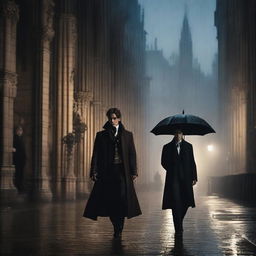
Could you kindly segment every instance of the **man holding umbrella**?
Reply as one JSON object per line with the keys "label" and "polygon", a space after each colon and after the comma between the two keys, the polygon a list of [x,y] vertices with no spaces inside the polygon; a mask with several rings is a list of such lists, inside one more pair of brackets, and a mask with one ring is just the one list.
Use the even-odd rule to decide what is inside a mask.
{"label": "man holding umbrella", "polygon": [[173,221],[175,229],[175,236],[181,236],[183,232],[183,220],[187,211],[188,207],[195,207],[195,204],[193,190],[193,185],[195,185],[197,181],[197,172],[193,154],[193,149],[191,144],[187,142],[183,139],[183,134],[181,130],[177,130],[172,141],[164,146],[162,153],[161,163],[165,170],[167,171],[166,176],[164,192],[162,209],[172,209]]}
{"label": "man holding umbrella", "polygon": [[183,113],[168,117],[159,122],[153,129],[151,132],[157,135],[175,135],[172,141],[164,146],[162,152],[161,163],[166,171],[166,176],[162,209],[172,209],[173,219],[176,237],[182,237],[183,231],[183,220],[186,214],[188,207],[195,207],[195,202],[194,198],[193,187],[197,182],[197,171],[193,153],[193,149],[192,145],[184,140],[183,135],[204,135],[210,133],[216,133],[213,129],[206,121],[199,117],[192,115],[185,115],[183,110]]}

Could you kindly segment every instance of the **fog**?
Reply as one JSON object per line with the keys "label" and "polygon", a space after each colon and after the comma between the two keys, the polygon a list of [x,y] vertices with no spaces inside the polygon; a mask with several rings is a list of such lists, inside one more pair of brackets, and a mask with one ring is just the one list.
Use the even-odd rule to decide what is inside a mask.
{"label": "fog", "polygon": [[[185,139],[193,144],[195,158],[197,165],[199,182],[195,190],[207,191],[207,181],[209,176],[218,174],[221,168],[216,164],[220,155],[220,148],[218,144],[218,104],[217,65],[217,49],[216,30],[214,23],[215,0],[192,0],[188,1],[174,0],[139,0],[145,13],[145,29],[147,33],[147,56],[146,65],[147,75],[150,79],[150,119],[149,128],[153,128],[159,121],[168,116],[180,113],[184,110],[186,114],[191,114],[199,116],[205,119],[217,132],[217,134],[211,134],[203,136],[186,136]],[[160,135],[156,136],[152,134],[150,136],[150,165],[152,169],[152,180],[156,172],[159,172],[163,181],[165,176],[165,172],[160,163],[161,153],[163,145],[171,141],[174,136]]]}
{"label": "fog", "polygon": [[187,5],[187,12],[192,34],[194,57],[198,59],[203,71],[210,74],[212,70],[212,62],[217,49],[216,29],[214,25],[214,12],[216,8],[216,0],[143,0],[139,0],[145,14],[145,29],[147,33],[147,45],[150,49],[154,44],[154,39],[158,38],[158,44],[160,49],[163,49],[163,53],[166,58],[168,58],[174,53],[178,53],[180,35],[185,9]]}

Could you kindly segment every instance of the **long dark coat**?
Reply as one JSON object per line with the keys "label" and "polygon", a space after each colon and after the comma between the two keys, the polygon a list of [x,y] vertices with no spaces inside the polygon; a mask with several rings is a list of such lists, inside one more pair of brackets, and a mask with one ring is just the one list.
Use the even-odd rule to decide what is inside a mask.
{"label": "long dark coat", "polygon": [[26,155],[25,144],[23,139],[23,135],[19,136],[16,133],[14,136],[13,143],[13,147],[17,151],[13,152],[13,163],[15,166],[14,184],[20,193],[21,192],[22,192],[24,188],[23,183],[24,172],[24,168],[26,164]]}
{"label": "long dark coat", "polygon": [[170,143],[164,145],[162,152],[161,163],[163,167],[166,171],[166,177],[164,191],[162,209],[172,209],[173,205],[172,187],[174,179],[174,175],[177,175],[179,180],[182,191],[182,195],[184,199],[184,203],[187,207],[192,206],[190,207],[195,207],[195,203],[193,189],[192,181],[195,180],[197,181],[197,171],[193,153],[193,149],[192,145],[184,140],[182,140],[180,148],[180,154],[178,154],[174,138]]}
{"label": "long dark coat", "polygon": [[[109,122],[104,125],[105,130],[98,132],[95,139],[92,159],[91,166],[91,176],[96,172],[98,178],[94,185],[86,206],[83,216],[97,221],[97,216],[101,216],[105,217],[109,216],[106,203],[106,196],[108,196],[109,192],[106,185],[106,182],[113,166],[114,152],[113,142],[111,140]],[[135,146],[134,145],[133,134],[125,129],[121,122],[119,125],[119,129],[121,129],[121,151],[124,169],[124,173],[126,190],[126,210],[125,217],[130,218],[140,215],[141,211],[134,187],[133,181],[131,175],[137,175],[136,156]]]}
{"label": "long dark coat", "polygon": [[15,133],[13,140],[13,149],[14,147],[16,151],[13,154],[13,164],[17,167],[23,169],[25,167],[26,163],[26,155],[25,144],[23,138],[23,136],[19,136],[16,134]]}

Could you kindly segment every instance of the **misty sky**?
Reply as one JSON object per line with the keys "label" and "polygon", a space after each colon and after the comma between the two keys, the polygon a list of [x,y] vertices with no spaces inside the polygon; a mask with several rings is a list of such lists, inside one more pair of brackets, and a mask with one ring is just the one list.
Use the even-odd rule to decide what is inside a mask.
{"label": "misty sky", "polygon": [[155,36],[158,38],[158,48],[163,49],[163,53],[166,58],[170,57],[172,53],[178,53],[181,27],[184,15],[185,3],[187,4],[188,10],[188,17],[192,34],[193,48],[194,58],[197,58],[201,65],[201,69],[206,73],[211,73],[212,64],[213,58],[217,50],[216,29],[214,25],[214,13],[216,6],[216,0],[139,0],[140,4],[144,7],[145,13],[145,29],[148,33],[147,38],[147,45],[149,46],[153,45]]}

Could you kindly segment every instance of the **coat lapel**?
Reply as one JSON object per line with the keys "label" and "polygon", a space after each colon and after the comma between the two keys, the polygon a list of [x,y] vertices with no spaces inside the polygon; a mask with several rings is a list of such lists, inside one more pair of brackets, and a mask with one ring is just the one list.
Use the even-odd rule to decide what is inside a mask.
{"label": "coat lapel", "polygon": [[173,158],[174,156],[176,160],[177,159],[179,155],[178,154],[178,153],[176,145],[175,140],[172,140],[170,144],[170,149],[171,155]]}
{"label": "coat lapel", "polygon": [[183,139],[180,145],[180,155],[182,158],[184,151],[184,141]]}

